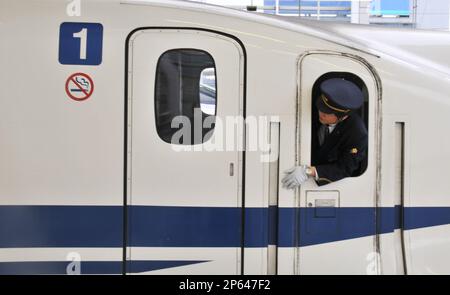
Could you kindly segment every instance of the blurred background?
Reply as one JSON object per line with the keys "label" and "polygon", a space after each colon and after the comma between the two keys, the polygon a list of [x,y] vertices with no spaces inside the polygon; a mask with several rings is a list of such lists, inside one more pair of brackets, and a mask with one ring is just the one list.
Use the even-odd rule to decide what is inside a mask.
{"label": "blurred background", "polygon": [[450,0],[363,0],[341,1],[332,0],[326,1],[279,0],[189,0],[191,1],[207,3],[230,7],[245,10],[253,10],[259,13],[274,14],[286,16],[294,16],[304,18],[315,19],[323,21],[333,21],[346,22],[360,24],[372,24],[396,27],[405,27],[421,29],[444,30],[450,31]]}

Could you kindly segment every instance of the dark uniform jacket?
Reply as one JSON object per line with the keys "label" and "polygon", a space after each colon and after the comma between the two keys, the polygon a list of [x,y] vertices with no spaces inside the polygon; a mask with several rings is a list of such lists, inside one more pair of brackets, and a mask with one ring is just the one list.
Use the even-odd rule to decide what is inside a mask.
{"label": "dark uniform jacket", "polygon": [[[312,146],[312,166],[315,166],[319,176],[317,183],[320,186],[348,177],[359,175],[364,171],[367,165],[367,151],[368,139],[367,130],[360,117],[356,114],[352,114],[345,120],[337,124],[334,130],[326,138],[322,146],[319,145],[318,132],[313,135]],[[319,128],[314,129],[319,131]]]}

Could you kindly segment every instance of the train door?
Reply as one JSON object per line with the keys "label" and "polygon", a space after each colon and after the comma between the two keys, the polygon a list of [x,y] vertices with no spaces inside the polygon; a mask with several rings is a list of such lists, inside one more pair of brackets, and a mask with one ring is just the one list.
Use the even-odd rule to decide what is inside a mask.
{"label": "train door", "polygon": [[377,80],[367,64],[361,59],[338,53],[326,52],[306,53],[300,60],[299,69],[298,140],[297,146],[298,164],[310,164],[312,139],[314,132],[314,120],[318,120],[315,105],[320,82],[328,78],[334,78],[338,77],[351,80],[359,86],[365,94],[365,102],[358,115],[362,117],[366,124],[368,131],[368,155],[366,167],[361,167],[360,175],[343,179],[319,187],[313,179],[309,179],[298,191],[299,211],[299,227],[297,231],[297,250],[295,268],[297,274],[355,274],[378,273],[378,250],[376,234],[377,158],[377,119],[378,87]]}
{"label": "train door", "polygon": [[[230,148],[230,143],[226,142],[223,128],[227,119],[241,116],[243,111],[244,51],[234,39],[213,32],[185,29],[142,29],[131,35],[128,46],[128,105],[127,162],[127,236],[126,263],[127,273],[141,273],[150,271],[160,274],[240,274],[242,211],[242,153],[237,144]],[[238,127],[227,134],[227,140],[242,141],[244,129]]]}

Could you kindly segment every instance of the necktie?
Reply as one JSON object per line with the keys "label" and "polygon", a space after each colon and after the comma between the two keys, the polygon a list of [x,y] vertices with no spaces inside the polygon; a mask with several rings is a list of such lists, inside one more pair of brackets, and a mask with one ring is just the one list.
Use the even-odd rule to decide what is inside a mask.
{"label": "necktie", "polygon": [[329,130],[328,125],[321,125],[321,127],[319,129],[318,135],[319,141],[319,145],[322,146],[329,134]]}

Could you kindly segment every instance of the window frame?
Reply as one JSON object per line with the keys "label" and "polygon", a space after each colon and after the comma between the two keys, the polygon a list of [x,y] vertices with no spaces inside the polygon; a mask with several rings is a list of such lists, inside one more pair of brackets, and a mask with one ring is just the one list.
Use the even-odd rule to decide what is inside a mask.
{"label": "window frame", "polygon": [[[351,72],[339,71],[333,71],[329,72],[326,72],[316,79],[312,87],[311,96],[311,148],[313,144],[313,140],[314,132],[318,132],[314,128],[314,120],[318,118],[315,107],[315,100],[319,92],[320,94],[320,83],[326,80],[334,78],[342,78],[355,84],[363,93],[364,99],[363,106],[363,110],[357,112],[364,124],[367,130],[368,138],[367,140],[369,141],[370,132],[374,132],[369,128],[370,117],[369,104],[370,99],[368,89],[366,83],[356,74]],[[347,178],[357,178],[362,176],[368,171],[369,165],[369,159],[370,147],[368,143],[367,145],[366,164],[363,171],[359,174],[354,176],[350,176]],[[312,148],[310,151],[311,158],[312,160]],[[359,113],[363,112],[364,117]]]}
{"label": "window frame", "polygon": [[[199,108],[202,112],[203,115],[210,116],[214,116],[216,119],[218,107],[218,78],[217,71],[216,62],[212,54],[207,51],[203,49],[187,47],[181,47],[179,48],[172,48],[167,50],[160,54],[158,58],[155,70],[154,89],[153,99],[154,113],[154,119],[156,131],[158,135],[159,139],[166,143],[170,144],[174,144],[174,143],[166,141],[160,134],[157,121],[158,116],[157,111],[157,97],[158,75],[161,63],[160,64],[161,60],[167,53],[186,50],[189,51],[195,51],[203,53],[212,61],[215,75],[215,86],[216,92],[215,115],[209,115],[205,113],[201,110],[200,103],[200,91],[198,92],[198,96]],[[215,119],[214,120],[214,125],[211,129],[213,132],[210,137],[204,140],[203,131],[203,121],[202,124],[202,142],[197,143],[193,142],[189,144],[176,144],[182,146],[191,146],[204,144],[211,140],[213,134],[215,130]],[[200,73],[204,70],[211,67],[205,67]],[[178,131],[176,129],[172,134],[176,132]],[[191,128],[193,128],[192,123],[191,121]],[[200,85],[200,77],[198,82]]]}

